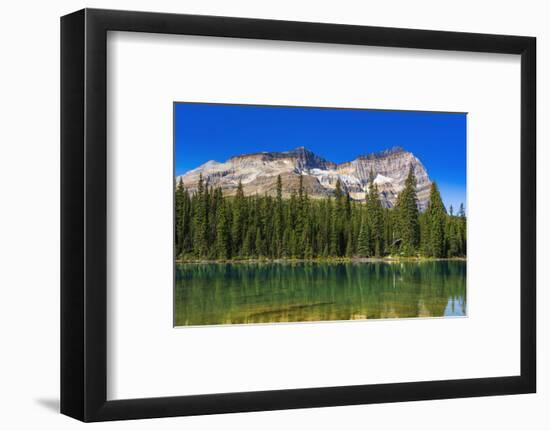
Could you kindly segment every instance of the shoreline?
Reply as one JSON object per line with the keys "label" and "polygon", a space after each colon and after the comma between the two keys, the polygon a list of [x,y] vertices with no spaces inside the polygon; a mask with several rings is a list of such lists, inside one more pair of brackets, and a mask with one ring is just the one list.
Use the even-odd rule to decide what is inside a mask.
{"label": "shoreline", "polygon": [[342,263],[394,263],[415,262],[419,263],[424,262],[451,261],[467,261],[467,257],[438,258],[426,257],[408,257],[388,256],[386,257],[377,257],[361,258],[357,257],[347,258],[348,257],[332,258],[300,259],[285,258],[273,259],[264,258],[266,259],[253,258],[249,259],[222,260],[218,259],[176,259],[175,264],[271,264],[316,263],[331,263],[335,264]]}

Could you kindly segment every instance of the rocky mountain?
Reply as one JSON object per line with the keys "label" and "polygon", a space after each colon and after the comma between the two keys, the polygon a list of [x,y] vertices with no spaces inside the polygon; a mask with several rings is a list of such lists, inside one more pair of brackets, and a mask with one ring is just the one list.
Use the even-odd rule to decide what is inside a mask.
{"label": "rocky mountain", "polygon": [[284,152],[265,152],[239,155],[222,162],[212,160],[178,177],[176,181],[182,180],[185,187],[192,192],[196,190],[200,174],[210,186],[221,187],[226,196],[235,194],[239,181],[242,183],[245,195],[258,194],[275,195],[277,176],[281,175],[283,187],[283,194],[287,197],[298,188],[299,176],[303,176],[304,185],[310,197],[316,198],[327,197],[334,193],[337,180],[340,179],[343,189],[349,193],[352,199],[362,201],[369,186],[369,176],[372,169],[374,180],[378,187],[382,204],[389,208],[394,206],[399,193],[403,188],[411,164],[417,179],[417,192],[420,209],[424,209],[427,205],[431,183],[426,170],[418,158],[398,146],[381,152],[360,156],[351,161],[337,164],[327,160],[300,146],[293,150]]}

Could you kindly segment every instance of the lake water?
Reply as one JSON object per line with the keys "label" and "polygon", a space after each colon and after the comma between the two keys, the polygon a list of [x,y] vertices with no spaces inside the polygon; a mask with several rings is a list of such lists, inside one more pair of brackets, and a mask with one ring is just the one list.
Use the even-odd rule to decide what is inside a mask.
{"label": "lake water", "polygon": [[393,318],[466,316],[466,261],[448,261],[409,262],[389,263],[385,262],[351,263],[274,263],[176,264],[175,317],[175,326],[197,325],[319,321]]}

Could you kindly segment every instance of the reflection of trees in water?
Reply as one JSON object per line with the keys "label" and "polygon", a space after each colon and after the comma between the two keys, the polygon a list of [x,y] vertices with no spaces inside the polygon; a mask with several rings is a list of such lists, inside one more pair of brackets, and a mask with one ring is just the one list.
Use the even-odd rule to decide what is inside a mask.
{"label": "reflection of trees in water", "polygon": [[354,318],[412,317],[421,316],[442,316],[450,302],[461,307],[464,315],[466,306],[466,263],[455,261],[435,261],[416,263],[349,263],[329,264],[311,263],[281,264],[194,264],[178,265],[176,269],[176,325],[292,321],[346,320]]}

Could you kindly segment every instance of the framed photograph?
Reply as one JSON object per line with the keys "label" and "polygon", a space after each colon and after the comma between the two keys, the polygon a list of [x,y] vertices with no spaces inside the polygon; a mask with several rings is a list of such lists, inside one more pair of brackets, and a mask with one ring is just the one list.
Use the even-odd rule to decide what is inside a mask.
{"label": "framed photograph", "polygon": [[[182,103],[174,103],[175,174],[175,232],[176,286],[174,298],[174,326],[361,320],[368,319],[466,316],[467,223],[466,208],[466,113],[372,110],[332,108]],[[392,147],[391,143],[406,141],[408,148]],[[431,166],[429,174],[421,159]]]}
{"label": "framed photograph", "polygon": [[83,422],[527,393],[536,391],[536,121],[536,40],[526,37],[220,17],[85,9],[61,18],[61,412]]}

